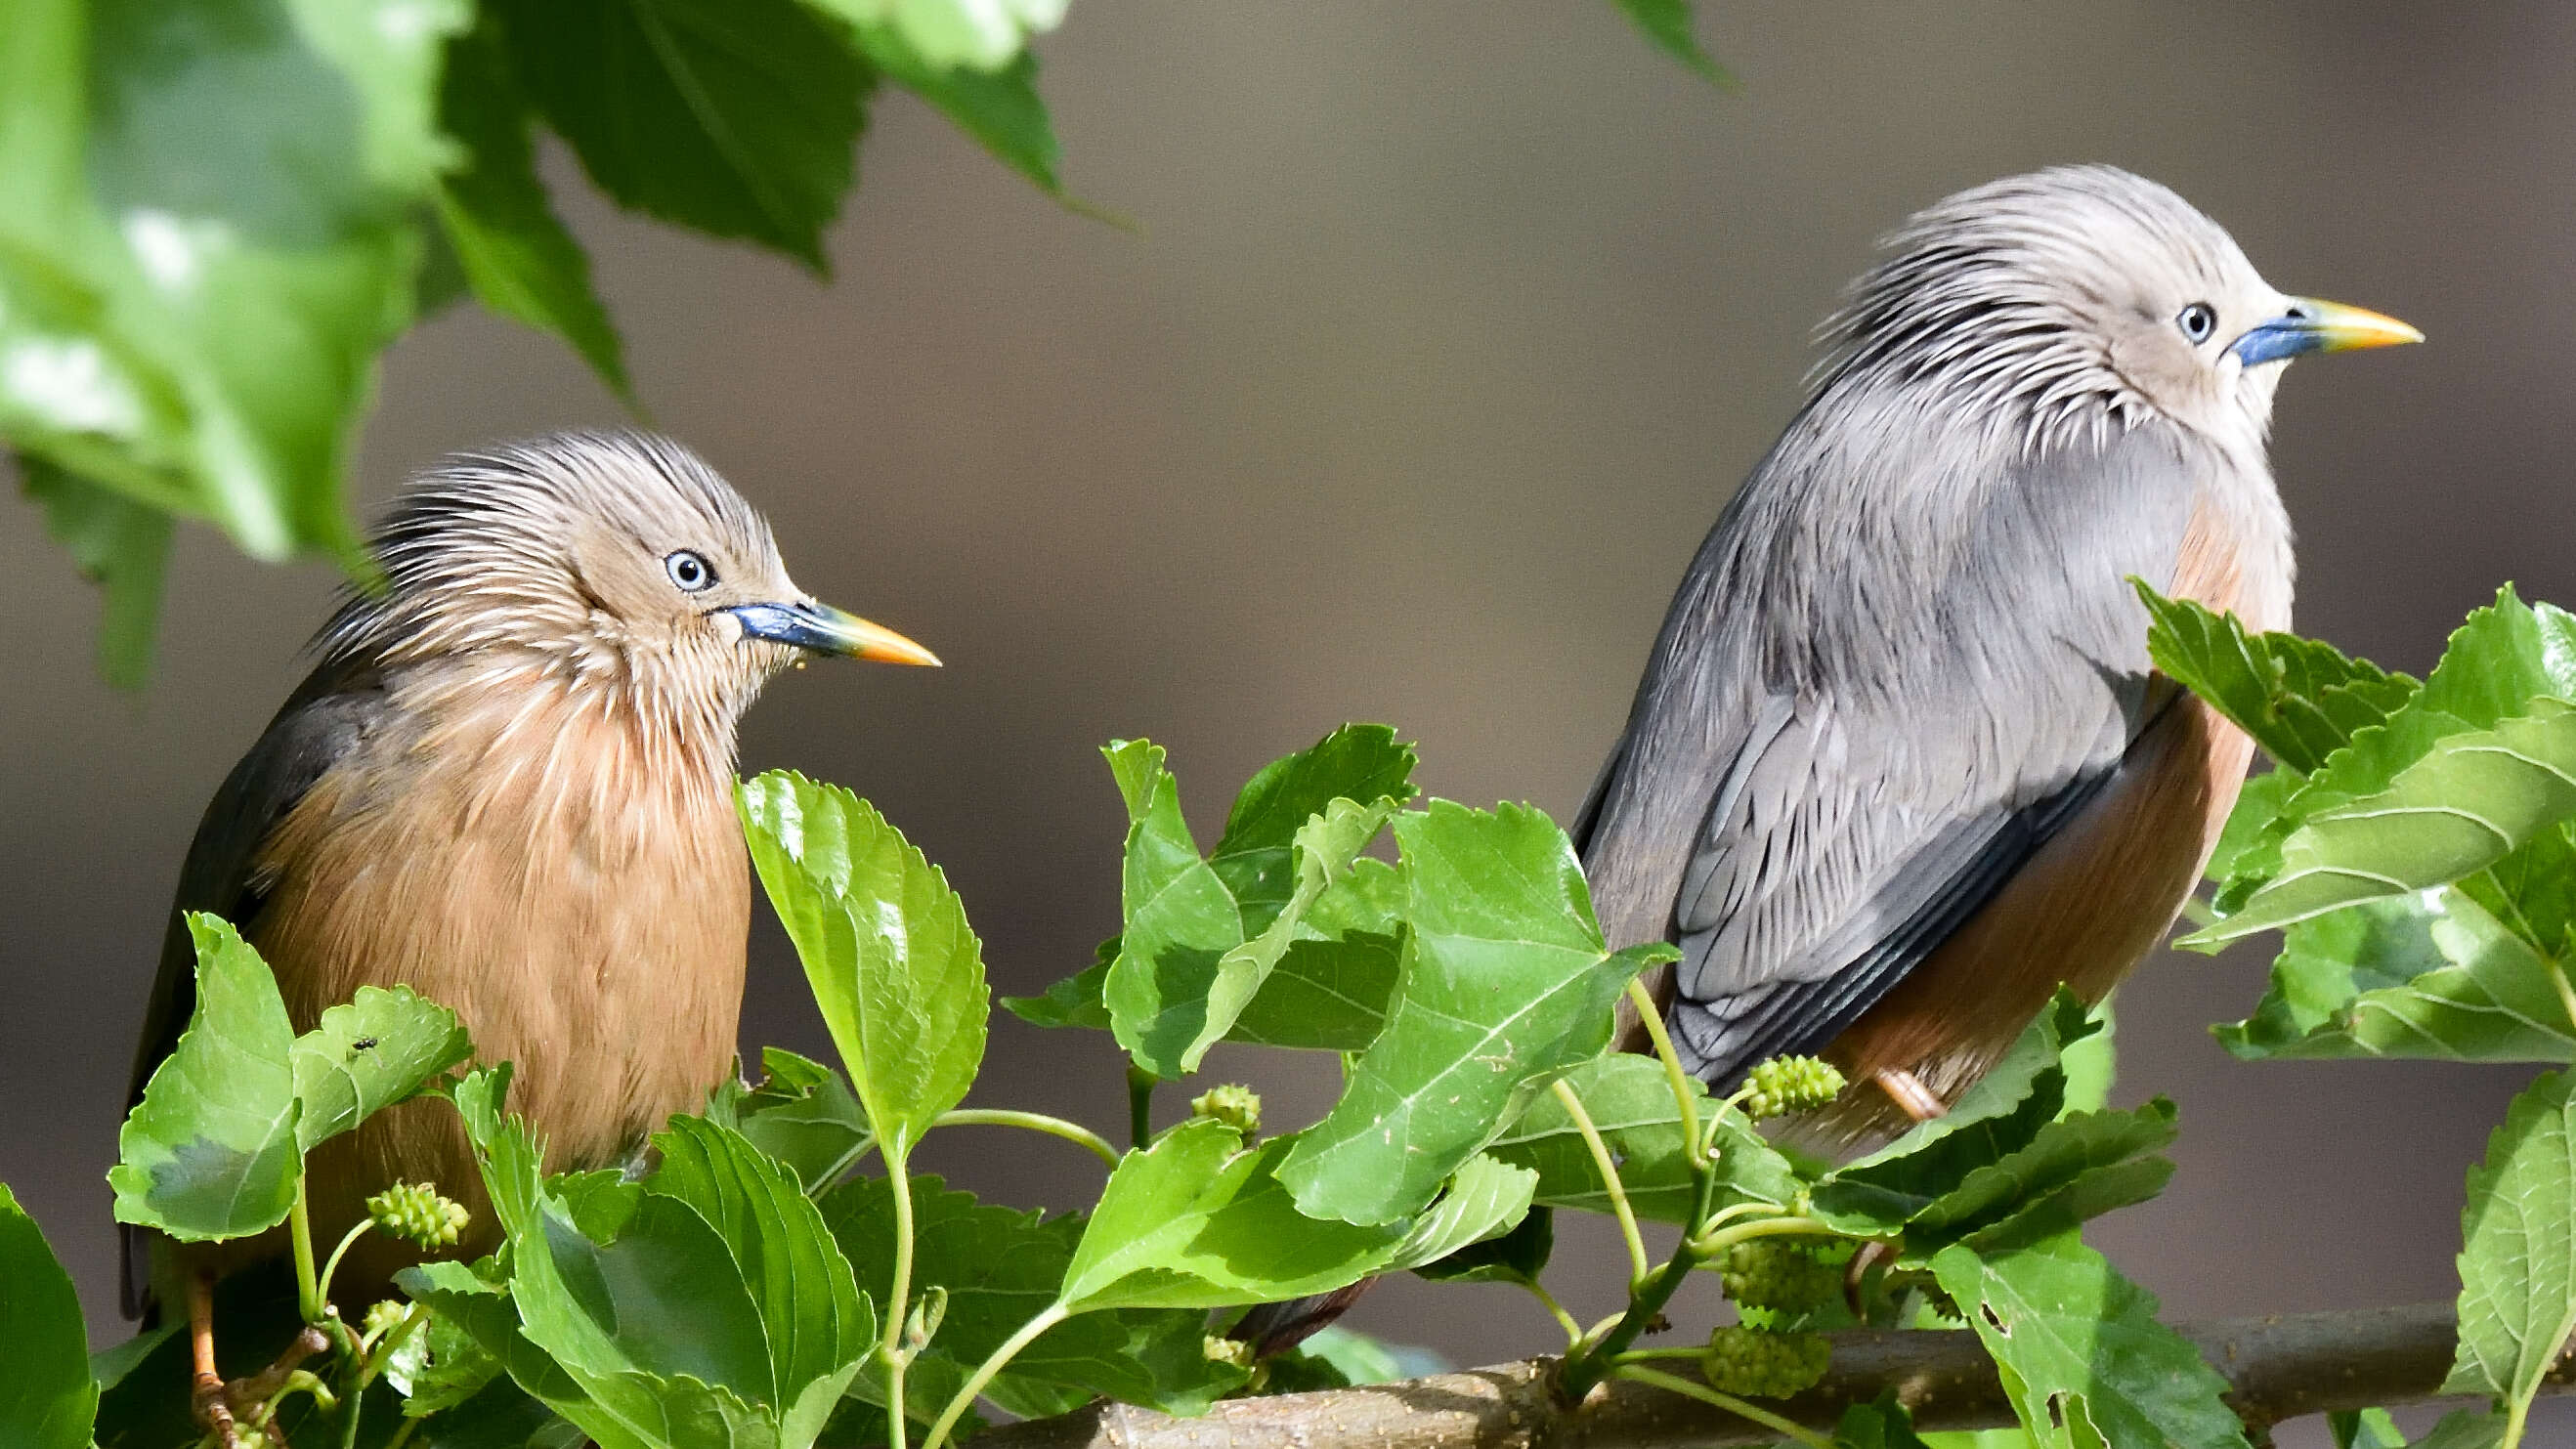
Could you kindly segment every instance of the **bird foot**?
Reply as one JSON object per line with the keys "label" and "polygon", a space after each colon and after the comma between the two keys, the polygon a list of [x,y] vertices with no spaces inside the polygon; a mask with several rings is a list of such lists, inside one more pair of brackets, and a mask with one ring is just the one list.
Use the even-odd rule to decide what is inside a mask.
{"label": "bird foot", "polygon": [[1872,1079],[1912,1121],[1919,1123],[1946,1116],[1947,1105],[1908,1070],[1889,1068],[1876,1071]]}
{"label": "bird foot", "polygon": [[191,1405],[196,1422],[207,1438],[225,1449],[250,1449],[259,1442],[282,1443],[282,1437],[266,1425],[272,1402],[308,1359],[329,1349],[329,1340],[320,1328],[306,1325],[270,1365],[256,1373],[225,1382],[213,1369],[211,1322],[193,1326],[197,1350]]}

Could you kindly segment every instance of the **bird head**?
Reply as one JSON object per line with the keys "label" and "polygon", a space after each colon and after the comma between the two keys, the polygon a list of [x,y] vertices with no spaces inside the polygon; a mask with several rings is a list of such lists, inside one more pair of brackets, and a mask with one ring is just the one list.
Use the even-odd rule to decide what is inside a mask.
{"label": "bird head", "polygon": [[390,667],[437,662],[465,665],[486,686],[516,679],[599,690],[644,717],[717,726],[729,746],[731,725],[774,673],[808,655],[834,655],[926,666],[940,661],[906,637],[815,600],[790,579],[767,522],[706,463],[667,438],[632,432],[572,432],[456,455],[426,472],[397,502],[372,543],[384,577],[380,588],[355,590],[321,640],[333,657]]}
{"label": "bird head", "polygon": [[2168,188],[2115,167],[2057,167],[1965,190],[1916,215],[1887,241],[1888,257],[1862,277],[1829,327],[1832,376],[1871,377],[1938,391],[1947,405],[1974,408],[1993,425],[2018,429],[2027,447],[2160,415],[2232,449],[2261,447],[2282,365],[2301,354],[2421,341],[2417,329],[2367,310],[2285,294],[2266,282],[2226,232]]}

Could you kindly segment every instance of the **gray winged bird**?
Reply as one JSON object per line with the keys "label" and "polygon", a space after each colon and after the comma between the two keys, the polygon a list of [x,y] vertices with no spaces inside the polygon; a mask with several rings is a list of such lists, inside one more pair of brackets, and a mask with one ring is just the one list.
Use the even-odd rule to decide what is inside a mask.
{"label": "gray winged bird", "polygon": [[[548,1139],[550,1168],[615,1163],[674,1112],[698,1109],[733,1062],[750,912],[749,862],[732,801],[737,720],[776,671],[812,652],[930,665],[937,659],[904,637],[814,601],[790,581],[766,522],[708,465],[669,440],[633,433],[571,433],[454,457],[428,472],[402,496],[372,544],[384,586],[354,591],[317,638],[318,663],[216,793],[185,860],[176,907],[231,919],[270,962],[299,1030],[363,985],[407,984],[458,1012],[484,1060],[516,1063],[512,1102]],[[480,1207],[479,1177],[452,1110],[427,1101],[393,1108],[317,1150],[307,1179],[318,1242],[330,1243],[363,1213],[362,1198],[396,1180],[428,1180]],[[201,1407],[215,1419],[206,1280],[245,1256],[280,1251],[275,1240],[163,1256],[161,1284],[150,1284],[146,1234],[129,1233],[126,1307],[184,1285],[196,1341]],[[136,1091],[174,1044],[193,1004],[189,933],[174,918],[136,1064]],[[380,1282],[392,1263],[351,1261],[357,1279]]]}
{"label": "gray winged bird", "polygon": [[1601,918],[1613,941],[1672,939],[1684,954],[1659,991],[1676,1047],[1693,1072],[1729,1087],[1761,1058],[1819,1051],[1872,1089],[1848,1093],[1824,1132],[1847,1139],[1932,1114],[1989,1068],[2061,982],[2095,1000],[2159,942],[2189,892],[2242,781],[2252,745],[2243,734],[2151,669],[2130,576],[2271,630],[2290,622],[2292,533],[2265,459],[2269,415],[2284,363],[2303,354],[2421,340],[2417,331],[2373,312],[2283,295],[2264,281],[2225,232],[2167,188],[2114,168],[2086,165],[2009,178],[1957,194],[1909,220],[1827,328],[1832,345],[1811,400],[1730,502],[1689,568],[1657,639],[1629,721],[1577,830]]}

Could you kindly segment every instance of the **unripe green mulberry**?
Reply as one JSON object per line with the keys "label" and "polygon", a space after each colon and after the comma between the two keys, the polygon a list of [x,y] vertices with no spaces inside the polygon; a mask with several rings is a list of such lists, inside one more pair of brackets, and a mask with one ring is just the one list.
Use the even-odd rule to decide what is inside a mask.
{"label": "unripe green mulberry", "polygon": [[455,1244],[471,1216],[463,1206],[438,1194],[434,1185],[398,1183],[366,1200],[370,1218],[380,1230],[425,1249]]}
{"label": "unripe green mulberry", "polygon": [[1820,1260],[1805,1248],[1781,1237],[1759,1237],[1735,1244],[1717,1264],[1727,1296],[1739,1305],[1786,1310],[1810,1308],[1829,1302],[1842,1291],[1843,1270]]}
{"label": "unripe green mulberry", "polygon": [[379,1300],[370,1306],[363,1317],[360,1327],[361,1334],[371,1337],[391,1328],[401,1321],[406,1311],[403,1305],[391,1300]]}
{"label": "unripe green mulberry", "polygon": [[1255,1348],[1252,1344],[1212,1334],[1203,1337],[1203,1356],[1209,1361],[1248,1370],[1256,1366]]}
{"label": "unripe green mulberry", "polygon": [[1711,1386],[1724,1392],[1752,1398],[1786,1398],[1813,1386],[1825,1376],[1829,1362],[1830,1344],[1820,1335],[1766,1333],[1736,1324],[1715,1329],[1702,1362],[1702,1373]]}
{"label": "unripe green mulberry", "polygon": [[1831,1102],[1847,1085],[1841,1071],[1816,1057],[1788,1056],[1769,1059],[1754,1066],[1746,1079],[1743,1109],[1749,1117],[1758,1121],[1793,1112],[1813,1110]]}
{"label": "unripe green mulberry", "polygon": [[1259,1095],[1247,1085],[1227,1084],[1215,1087],[1191,1101],[1194,1116],[1221,1121],[1248,1137],[1257,1132],[1260,1120],[1261,1104]]}

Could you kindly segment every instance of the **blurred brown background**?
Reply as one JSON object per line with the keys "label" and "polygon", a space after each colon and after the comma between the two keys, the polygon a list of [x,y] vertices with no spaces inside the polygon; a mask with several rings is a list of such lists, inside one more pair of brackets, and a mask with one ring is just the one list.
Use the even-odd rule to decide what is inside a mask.
{"label": "blurred brown background", "polygon": [[[1203,829],[1249,770],[1348,718],[1390,720],[1420,740],[1430,789],[1471,803],[1521,797],[1568,816],[1614,733],[1674,580],[1720,505],[1797,405],[1811,328],[1887,226],[1951,189],[2052,161],[2110,160],[2169,182],[2228,226],[2275,284],[2392,311],[2430,334],[2427,348],[2299,366],[2281,395],[2274,458],[2301,540],[2300,625],[2395,666],[2422,670],[2453,620],[2509,578],[2534,596],[2576,601],[2567,525],[2568,341],[2576,332],[2576,8],[2329,3],[1704,6],[1703,37],[1742,82],[1719,94],[1654,54],[1601,2],[1087,0],[1040,50],[1074,189],[1140,223],[1133,235],[1055,208],[907,97],[876,109],[828,288],[772,257],[705,244],[614,214],[555,166],[659,424],[705,452],[769,513],[805,586],[930,643],[947,670],[827,667],[784,678],[746,726],[746,769],[789,763],[872,796],[961,887],[1001,991],[1028,992],[1079,966],[1116,923],[1117,798],[1093,749],[1116,734],[1166,741]],[[0,1168],[75,1267],[101,1332],[113,1324],[109,1165],[129,1054],[178,864],[202,802],[292,684],[335,581],[327,568],[262,569],[192,530],[174,567],[158,682],[139,700],[105,690],[89,664],[95,603],[22,506],[1,527]],[[2160,957],[2123,996],[2121,1097],[2175,1096],[2186,1128],[2172,1190],[2099,1226],[2096,1240],[2183,1316],[2448,1297],[2463,1171],[2527,1070],[2232,1064],[2203,1029],[2251,1007],[2264,958]],[[454,446],[619,415],[566,348],[464,308],[424,327],[392,355],[358,469],[370,512],[407,470]],[[1547,1348],[1552,1329],[1506,1289],[1430,1290],[1407,1281],[1373,1295],[1358,1321],[1469,1363]],[[1104,1036],[1043,1034],[1002,1021],[976,1099],[1118,1121],[1119,1069]],[[1069,1205],[1093,1191],[1089,1161],[1048,1140],[985,1132],[933,1143],[934,1165],[1012,1201]],[[744,1038],[829,1053],[782,937],[761,922]],[[1324,1104],[1316,1061],[1231,1058],[1270,1089],[1274,1120]],[[1618,1274],[1605,1240],[1583,1231],[1560,1255],[1577,1301],[1605,1308]]]}

